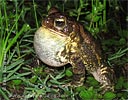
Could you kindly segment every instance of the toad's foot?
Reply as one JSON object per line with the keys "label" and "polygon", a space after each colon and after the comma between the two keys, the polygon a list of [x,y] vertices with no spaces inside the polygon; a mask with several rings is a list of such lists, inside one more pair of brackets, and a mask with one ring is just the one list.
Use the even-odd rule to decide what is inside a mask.
{"label": "toad's foot", "polygon": [[101,88],[103,91],[104,94],[106,91],[114,91],[114,85],[113,81],[115,80],[114,72],[111,68],[102,66],[101,67],[96,70],[97,71],[91,72],[97,81],[99,81],[101,85]]}

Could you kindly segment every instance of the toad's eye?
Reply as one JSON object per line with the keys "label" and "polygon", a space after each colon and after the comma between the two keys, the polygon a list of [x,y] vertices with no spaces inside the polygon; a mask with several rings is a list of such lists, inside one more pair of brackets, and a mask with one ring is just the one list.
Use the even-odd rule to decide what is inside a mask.
{"label": "toad's eye", "polygon": [[61,30],[65,27],[66,23],[65,19],[63,18],[58,18],[54,20],[54,27],[55,27],[60,30]]}

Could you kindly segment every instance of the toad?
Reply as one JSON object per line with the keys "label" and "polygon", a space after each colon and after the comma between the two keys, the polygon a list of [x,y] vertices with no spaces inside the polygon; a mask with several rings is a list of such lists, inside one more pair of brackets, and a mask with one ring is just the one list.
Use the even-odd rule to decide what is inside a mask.
{"label": "toad", "polygon": [[73,77],[72,81],[70,84],[73,86],[79,86],[83,85],[85,78],[85,70],[86,70],[92,74],[97,81],[101,83],[101,87],[102,87],[104,91],[112,90],[112,92],[114,88],[113,85],[113,76],[114,78],[113,70],[107,65],[102,57],[101,50],[99,44],[97,44],[93,38],[90,34],[90,33],[84,30],[83,26],[76,21],[62,13],[56,8],[51,8],[48,13],[48,16],[42,21],[42,25],[36,32],[34,36],[34,46],[36,53],[38,56],[44,63],[53,67],[61,67],[69,63],[72,65]]}

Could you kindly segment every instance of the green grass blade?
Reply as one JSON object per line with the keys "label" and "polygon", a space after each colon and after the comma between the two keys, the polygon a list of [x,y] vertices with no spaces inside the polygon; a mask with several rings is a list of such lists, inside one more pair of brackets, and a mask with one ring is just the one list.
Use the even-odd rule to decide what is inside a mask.
{"label": "green grass blade", "polygon": [[24,62],[24,60],[22,59],[20,59],[18,60],[13,63],[12,63],[8,66],[7,67],[5,70],[8,71],[12,69],[20,64]]}
{"label": "green grass blade", "polygon": [[21,30],[19,31],[21,32],[16,33],[16,35],[8,45],[6,49],[6,52],[8,52],[8,51],[11,47],[13,44],[17,42],[17,40],[21,34],[25,31],[28,26],[27,24],[24,24]]}
{"label": "green grass blade", "polygon": [[8,97],[2,89],[0,86],[0,93],[4,98],[5,100],[9,100],[9,98]]}

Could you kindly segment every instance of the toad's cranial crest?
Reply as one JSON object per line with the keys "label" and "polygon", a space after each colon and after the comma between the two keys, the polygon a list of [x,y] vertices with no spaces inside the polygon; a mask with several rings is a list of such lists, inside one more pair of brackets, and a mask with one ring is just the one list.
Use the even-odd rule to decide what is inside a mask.
{"label": "toad's cranial crest", "polygon": [[74,74],[72,82],[71,81],[72,86],[78,86],[83,85],[83,84],[85,77],[85,70],[89,71],[95,78],[96,80],[100,82],[104,91],[113,90],[113,82],[114,74],[112,69],[105,64],[101,54],[101,51],[99,46],[94,40],[92,36],[86,30],[85,32],[82,25],[81,25],[76,21],[71,18],[60,12],[55,8],[51,8],[49,11],[48,16],[43,20],[42,25],[36,32],[34,38],[34,46],[36,53],[41,60],[45,63],[51,66],[56,67],[60,67],[69,63],[72,65],[73,72]]}

